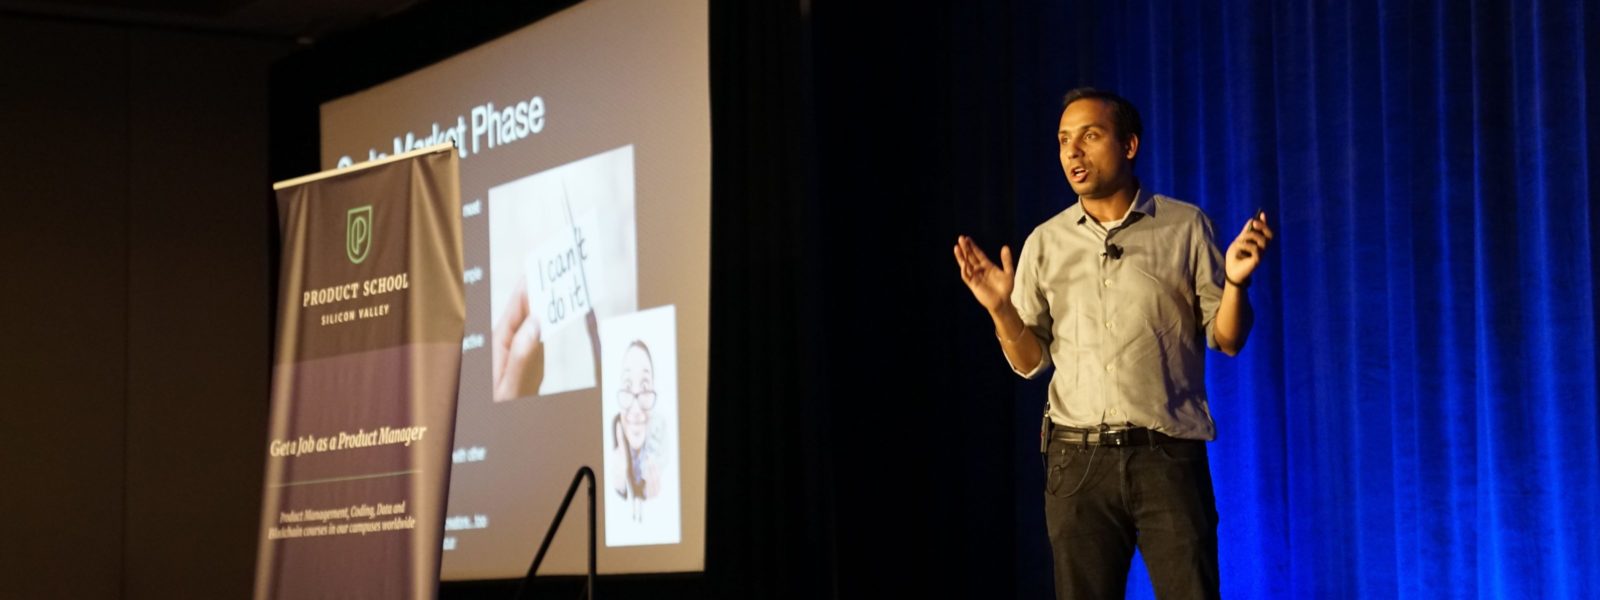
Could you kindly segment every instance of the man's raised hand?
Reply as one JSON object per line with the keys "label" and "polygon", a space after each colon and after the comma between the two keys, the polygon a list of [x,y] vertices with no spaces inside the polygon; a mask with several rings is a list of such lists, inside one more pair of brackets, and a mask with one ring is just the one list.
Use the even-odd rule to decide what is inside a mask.
{"label": "man's raised hand", "polygon": [[1275,235],[1273,229],[1268,226],[1265,211],[1259,213],[1247,222],[1236,239],[1231,243],[1226,252],[1224,264],[1226,276],[1229,281],[1247,285],[1250,277],[1260,264]]}
{"label": "man's raised hand", "polygon": [[1011,252],[1008,246],[1003,246],[1000,252],[1001,264],[995,265],[969,236],[959,236],[953,251],[958,264],[962,280],[969,288],[977,299],[984,307],[992,312],[1009,302],[1014,283],[1014,266]]}

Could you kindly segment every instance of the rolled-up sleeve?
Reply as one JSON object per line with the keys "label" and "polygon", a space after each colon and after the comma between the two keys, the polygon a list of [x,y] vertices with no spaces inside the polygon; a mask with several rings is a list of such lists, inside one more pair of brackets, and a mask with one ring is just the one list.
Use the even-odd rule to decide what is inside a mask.
{"label": "rolled-up sleeve", "polygon": [[[1013,371],[1026,379],[1034,379],[1052,365],[1051,348],[1053,319],[1048,302],[1043,290],[1039,288],[1040,246],[1043,242],[1037,228],[1025,241],[1016,265],[1014,285],[1011,300],[1027,330],[1039,345],[1041,359],[1035,367],[1027,371],[1019,370],[1016,364],[1009,364]],[[1011,359],[1007,356],[1008,365]]]}
{"label": "rolled-up sleeve", "polygon": [[1223,286],[1224,272],[1223,256],[1215,240],[1214,226],[1208,217],[1201,212],[1198,216],[1198,229],[1191,237],[1191,259],[1195,265],[1193,286],[1198,300],[1199,320],[1208,347],[1214,350],[1220,349],[1215,338],[1215,318],[1219,309]]}

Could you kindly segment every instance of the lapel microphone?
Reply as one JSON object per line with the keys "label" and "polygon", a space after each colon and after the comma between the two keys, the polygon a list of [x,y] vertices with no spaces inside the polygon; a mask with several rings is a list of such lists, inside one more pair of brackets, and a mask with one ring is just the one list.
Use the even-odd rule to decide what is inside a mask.
{"label": "lapel microphone", "polygon": [[1114,260],[1120,259],[1123,254],[1123,248],[1117,244],[1107,243],[1103,254]]}

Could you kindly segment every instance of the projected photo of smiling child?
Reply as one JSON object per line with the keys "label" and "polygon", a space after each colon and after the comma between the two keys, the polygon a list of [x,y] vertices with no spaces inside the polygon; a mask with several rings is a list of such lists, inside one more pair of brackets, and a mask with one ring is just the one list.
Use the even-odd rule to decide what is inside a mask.
{"label": "projected photo of smiling child", "polygon": [[677,543],[680,537],[678,483],[675,312],[671,305],[602,321],[599,328],[603,355],[604,441],[606,448],[604,463],[606,545],[614,546]]}
{"label": "projected photo of smiling child", "polygon": [[646,343],[636,340],[627,346],[622,363],[621,386],[615,398],[619,412],[614,419],[613,452],[617,455],[614,462],[627,465],[625,469],[617,469],[614,475],[614,490],[623,498],[631,500],[633,521],[641,520],[641,506],[644,499],[659,495],[661,471],[659,462],[655,456],[656,448],[650,445],[650,414],[658,397],[654,387],[653,361]]}

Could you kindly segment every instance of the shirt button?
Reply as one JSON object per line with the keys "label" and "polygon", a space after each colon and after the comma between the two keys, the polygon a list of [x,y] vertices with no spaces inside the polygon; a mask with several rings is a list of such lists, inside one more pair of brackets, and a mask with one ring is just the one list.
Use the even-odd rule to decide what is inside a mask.
{"label": "shirt button", "polygon": [[1111,279],[1107,279],[1103,281],[1103,285],[1106,287],[1110,287],[1112,283]]}
{"label": "shirt button", "polygon": [[1112,327],[1112,322],[1109,322],[1109,321],[1105,323],[1105,327],[1108,329],[1111,329]]}
{"label": "shirt button", "polygon": [[1107,365],[1104,369],[1108,372],[1113,372],[1114,370],[1114,366],[1112,365]]}

